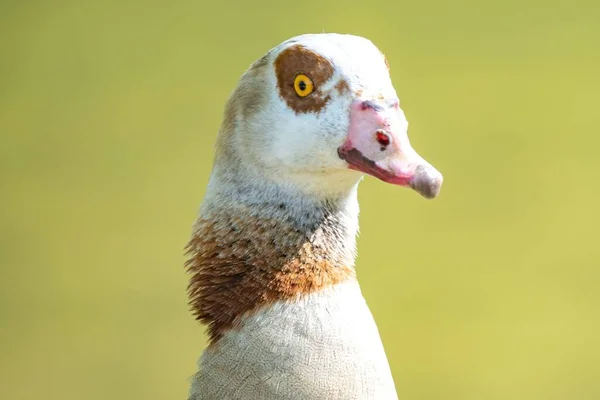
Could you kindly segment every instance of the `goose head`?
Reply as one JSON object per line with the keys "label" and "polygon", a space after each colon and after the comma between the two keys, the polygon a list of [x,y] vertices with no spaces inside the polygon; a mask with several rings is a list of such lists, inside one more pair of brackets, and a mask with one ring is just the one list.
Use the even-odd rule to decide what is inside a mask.
{"label": "goose head", "polygon": [[265,180],[283,185],[293,185],[303,191],[322,194],[339,192],[355,185],[365,173],[393,185],[409,187],[428,199],[438,195],[443,179],[441,174],[412,148],[407,133],[408,123],[390,78],[388,65],[384,55],[371,41],[357,36],[333,34],[310,34],[291,38],[274,48],[253,64],[243,76],[229,100],[217,145],[216,165],[224,169],[233,165],[249,179]]}

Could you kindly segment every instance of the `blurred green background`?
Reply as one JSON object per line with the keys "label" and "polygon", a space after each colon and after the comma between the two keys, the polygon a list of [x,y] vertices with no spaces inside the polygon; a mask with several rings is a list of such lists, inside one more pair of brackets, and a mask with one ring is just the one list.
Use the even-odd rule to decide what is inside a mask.
{"label": "blurred green background", "polygon": [[0,8],[0,399],[185,399],[195,362],[205,344],[203,332],[187,311],[182,253],[209,176],[215,139],[224,103],[246,66],[280,41],[304,32],[345,32],[369,37],[385,52],[392,66],[392,77],[411,125],[412,145],[446,175],[441,197],[429,202],[412,192],[366,178],[359,193],[362,207],[358,267],[362,288],[379,325],[401,399],[504,399],[577,400],[600,399],[600,246],[599,242],[600,4],[596,0],[454,1],[234,2],[168,1],[3,1]]}

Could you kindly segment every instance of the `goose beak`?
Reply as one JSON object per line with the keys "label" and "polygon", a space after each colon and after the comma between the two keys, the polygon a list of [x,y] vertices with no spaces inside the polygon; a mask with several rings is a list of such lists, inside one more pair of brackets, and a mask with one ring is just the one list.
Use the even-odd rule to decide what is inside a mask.
{"label": "goose beak", "polygon": [[406,124],[397,100],[387,103],[368,100],[357,100],[352,103],[350,114],[350,126],[346,140],[338,149],[338,156],[348,163],[348,168],[371,175],[385,182],[401,186],[410,187],[427,199],[435,198],[439,194],[443,180],[441,173],[419,155],[411,146],[406,131]]}

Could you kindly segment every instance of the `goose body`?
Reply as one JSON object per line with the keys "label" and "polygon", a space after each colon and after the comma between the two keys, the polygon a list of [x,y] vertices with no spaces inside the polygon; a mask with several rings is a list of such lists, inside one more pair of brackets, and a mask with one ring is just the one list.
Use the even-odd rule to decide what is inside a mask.
{"label": "goose body", "polygon": [[328,399],[397,399],[395,387],[377,327],[361,293],[354,270],[355,240],[358,228],[357,186],[364,173],[396,185],[409,186],[426,197],[436,197],[442,181],[441,175],[411,148],[406,132],[407,123],[389,77],[388,66],[382,53],[369,40],[351,35],[321,34],[294,37],[274,48],[250,67],[229,99],[217,141],[214,165],[204,200],[188,246],[189,300],[196,317],[208,327],[210,343],[199,360],[199,371],[193,376],[189,399]]}

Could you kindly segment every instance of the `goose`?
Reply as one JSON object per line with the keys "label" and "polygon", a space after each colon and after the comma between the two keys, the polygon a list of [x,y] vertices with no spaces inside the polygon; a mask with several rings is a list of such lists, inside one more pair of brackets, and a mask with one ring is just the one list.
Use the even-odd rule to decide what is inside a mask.
{"label": "goose", "polygon": [[383,53],[367,38],[343,34],[306,34],[286,40],[255,61],[243,75],[227,102],[216,142],[213,167],[205,195],[186,250],[189,304],[196,319],[206,326],[209,343],[198,361],[198,371],[192,376],[188,399],[277,399],[378,400],[397,399],[397,393],[378,330],[359,287],[354,266],[359,212],[356,188],[365,174],[395,185],[409,187],[428,199],[438,196],[443,176],[412,149],[407,134],[408,124],[391,81],[388,64]]}

